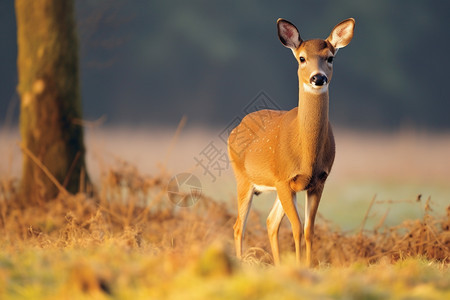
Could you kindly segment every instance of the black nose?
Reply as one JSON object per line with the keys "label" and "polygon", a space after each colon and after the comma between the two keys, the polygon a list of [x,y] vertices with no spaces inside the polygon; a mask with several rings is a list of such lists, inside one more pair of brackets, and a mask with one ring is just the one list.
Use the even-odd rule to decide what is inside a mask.
{"label": "black nose", "polygon": [[327,83],[327,79],[328,80],[326,76],[321,74],[316,74],[312,76],[310,80],[310,83],[315,85],[317,86],[321,86]]}

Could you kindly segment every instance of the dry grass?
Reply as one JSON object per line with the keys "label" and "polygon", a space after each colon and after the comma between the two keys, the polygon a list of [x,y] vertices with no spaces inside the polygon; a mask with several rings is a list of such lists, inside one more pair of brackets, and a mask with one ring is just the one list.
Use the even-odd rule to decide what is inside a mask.
{"label": "dry grass", "polygon": [[[118,169],[111,169],[103,175],[101,187],[96,196],[90,197],[85,194],[61,196],[41,206],[20,207],[15,188],[16,184],[14,180],[2,180],[0,191],[0,228],[2,232],[1,244],[22,247],[34,246],[44,248],[89,247],[114,242],[133,249],[143,248],[154,253],[175,253],[181,261],[216,241],[223,243],[229,256],[233,258],[232,226],[235,220],[234,214],[230,212],[224,203],[219,203],[210,198],[203,196],[195,206],[184,208],[177,207],[168,200],[166,188],[169,177],[167,174],[155,177],[141,175],[135,168],[127,164],[122,164]],[[333,224],[323,221],[318,224],[315,231],[314,252],[316,264],[349,265],[355,262],[373,263],[383,259],[393,262],[410,257],[422,257],[430,260],[448,263],[450,259],[450,205],[444,215],[433,214],[428,200],[424,205],[424,218],[417,220],[411,220],[394,227],[385,227],[381,224],[371,231],[364,230],[351,234],[334,229]],[[271,263],[270,247],[266,235],[266,229],[262,226],[257,212],[252,211],[246,235],[246,244],[254,247],[247,250],[244,260],[250,263]],[[293,251],[293,241],[289,226],[284,222],[280,232],[280,247],[287,253]]]}
{"label": "dry grass", "polygon": [[165,298],[169,299],[186,298],[261,299],[275,296],[296,299],[301,295],[305,298],[342,298],[363,299],[406,298],[412,296],[439,299],[450,295],[449,267],[450,253],[450,205],[444,212],[434,212],[430,199],[410,199],[414,203],[420,202],[423,209],[423,218],[406,221],[394,227],[384,226],[382,216],[372,231],[364,228],[373,205],[378,205],[374,198],[359,229],[352,232],[344,232],[332,223],[320,217],[315,229],[314,252],[314,270],[293,267],[294,244],[288,221],[284,219],[280,232],[280,245],[283,267],[272,269],[272,257],[265,227],[257,210],[251,210],[245,238],[243,264],[235,260],[232,228],[235,221],[235,213],[224,203],[203,195],[196,205],[184,208],[175,206],[168,198],[166,188],[171,175],[163,169],[158,176],[143,175],[134,165],[118,160],[115,167],[101,167],[96,195],[80,193],[76,195],[62,195],[44,204],[22,207],[17,191],[18,180],[9,175],[0,178],[0,298],[47,298],[51,299],[72,298],[99,298],[134,299]]}
{"label": "dry grass", "polygon": [[[325,297],[362,299],[371,298],[408,297],[412,294],[439,299],[449,294],[448,267],[450,248],[450,207],[445,215],[433,215],[427,206],[423,219],[410,221],[393,228],[381,227],[376,230],[347,234],[334,229],[334,225],[321,221],[316,228],[314,254],[317,271],[293,268],[293,242],[289,226],[284,223],[280,232],[280,241],[285,268],[266,268],[272,263],[266,231],[259,221],[259,215],[252,210],[246,238],[247,246],[242,265],[235,260],[232,227],[235,217],[224,204],[203,196],[194,207],[179,208],[168,201],[166,189],[169,176],[165,174],[155,177],[141,175],[135,168],[126,163],[102,174],[100,190],[93,197],[83,194],[61,196],[40,206],[19,207],[16,190],[17,181],[2,179],[0,190],[0,293],[1,298],[58,299],[112,298],[119,299],[177,299],[181,297],[193,299],[256,299],[276,297],[296,299],[300,297],[321,299]],[[393,291],[386,292],[394,280],[401,281]],[[418,288],[425,284],[426,289]]]}

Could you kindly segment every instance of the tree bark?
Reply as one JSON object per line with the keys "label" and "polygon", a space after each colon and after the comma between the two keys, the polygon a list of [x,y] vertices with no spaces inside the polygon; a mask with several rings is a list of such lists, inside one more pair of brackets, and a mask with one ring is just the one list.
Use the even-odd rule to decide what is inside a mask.
{"label": "tree bark", "polygon": [[[22,146],[27,148],[69,192],[74,193],[84,189],[87,182],[85,163],[85,149],[83,141],[83,130],[80,125],[81,113],[81,104],[79,82],[78,57],[78,42],[74,12],[74,2],[70,0],[15,0],[17,26],[18,48],[18,90],[21,99],[20,116],[20,129],[22,140]],[[43,202],[56,197],[60,189],[50,180],[48,175],[31,159],[30,155],[24,154],[21,187],[23,194],[23,200],[27,202]]]}

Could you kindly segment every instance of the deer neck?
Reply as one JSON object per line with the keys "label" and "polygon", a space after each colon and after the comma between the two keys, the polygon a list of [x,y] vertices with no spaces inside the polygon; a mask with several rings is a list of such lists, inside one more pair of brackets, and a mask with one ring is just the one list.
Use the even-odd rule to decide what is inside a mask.
{"label": "deer neck", "polygon": [[328,135],[328,124],[329,96],[328,87],[324,87],[322,91],[311,88],[300,83],[299,90],[299,95],[298,114],[297,118],[299,131],[299,139],[301,150],[301,167],[307,173],[313,172],[313,171],[323,150],[326,139]]}

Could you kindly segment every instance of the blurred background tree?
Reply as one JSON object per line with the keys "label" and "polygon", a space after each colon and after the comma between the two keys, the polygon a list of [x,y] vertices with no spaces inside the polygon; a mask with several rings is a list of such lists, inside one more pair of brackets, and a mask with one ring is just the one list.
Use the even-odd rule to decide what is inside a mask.
{"label": "blurred background tree", "polygon": [[[24,201],[40,202],[54,198],[63,187],[68,191],[74,193],[84,188],[88,178],[85,173],[85,148],[83,142],[83,131],[80,125],[81,115],[81,103],[79,87],[78,54],[78,44],[74,11],[74,2],[70,0],[41,0],[37,1],[15,0],[17,27],[18,55],[17,65],[18,69],[18,90],[21,99],[20,106],[20,129],[22,140],[22,146],[25,150],[21,187]],[[42,170],[46,168],[62,186],[58,187]],[[38,166],[37,162],[42,164],[46,167]]]}
{"label": "blurred background tree", "polygon": [[[284,109],[290,109],[297,104],[296,62],[280,43],[277,37],[275,22],[279,16],[294,22],[305,39],[326,37],[333,26],[345,18],[352,17],[356,19],[355,37],[350,46],[337,56],[335,63],[335,75],[331,87],[330,117],[334,126],[368,130],[398,130],[405,127],[421,130],[450,130],[450,104],[444,71],[450,68],[450,60],[442,53],[449,47],[450,1],[401,1],[381,0],[377,1],[327,0],[316,2],[308,0],[294,1],[239,1],[177,0],[155,1],[103,0],[75,0],[78,31],[80,38],[80,68],[84,118],[94,119],[107,115],[107,125],[156,126],[176,126],[183,115],[188,115],[188,127],[193,125],[224,128],[262,89]],[[0,121],[14,124],[18,114],[9,103],[18,103],[14,96],[17,77],[14,63],[16,51],[14,10],[10,1],[0,1],[0,66]]]}

